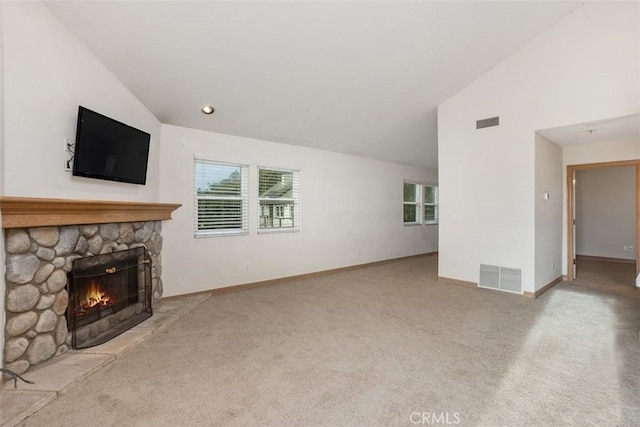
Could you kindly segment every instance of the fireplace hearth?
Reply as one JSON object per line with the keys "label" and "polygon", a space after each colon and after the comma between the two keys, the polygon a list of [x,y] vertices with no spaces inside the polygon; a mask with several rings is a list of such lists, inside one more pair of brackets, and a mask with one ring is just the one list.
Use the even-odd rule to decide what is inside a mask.
{"label": "fireplace hearth", "polygon": [[137,248],[77,259],[73,261],[73,266],[68,278],[69,305],[66,312],[68,327],[72,335],[71,345],[75,349],[86,348],[101,344],[122,333],[152,316],[151,257],[144,247]]}

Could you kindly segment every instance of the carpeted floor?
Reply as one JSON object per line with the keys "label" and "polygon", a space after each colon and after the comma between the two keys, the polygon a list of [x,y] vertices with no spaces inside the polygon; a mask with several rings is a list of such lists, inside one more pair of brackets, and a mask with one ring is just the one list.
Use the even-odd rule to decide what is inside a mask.
{"label": "carpeted floor", "polygon": [[631,297],[638,296],[638,289],[633,285],[635,282],[635,263],[627,263],[615,262],[587,259],[582,259],[578,255],[577,264],[577,275],[574,284],[584,289],[610,294],[614,294],[625,297]]}
{"label": "carpeted floor", "polygon": [[[306,280],[211,297],[180,320],[74,388],[25,421],[23,426],[100,426],[319,425],[433,425],[437,424],[480,425],[640,425],[640,300],[636,291],[626,295],[611,291],[614,280],[584,267],[578,277],[589,278],[589,282],[562,283],[536,300],[501,292],[436,283],[437,257],[427,256]],[[608,286],[597,287],[597,280]]]}

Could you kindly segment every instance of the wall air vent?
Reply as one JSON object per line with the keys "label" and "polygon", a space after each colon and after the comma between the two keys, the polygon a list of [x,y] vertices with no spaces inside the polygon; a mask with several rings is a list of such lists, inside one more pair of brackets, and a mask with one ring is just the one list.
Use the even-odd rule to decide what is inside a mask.
{"label": "wall air vent", "polygon": [[511,268],[501,267],[500,278],[500,289],[518,293],[522,293],[522,278],[522,274],[521,269],[517,269]]}
{"label": "wall air vent", "polygon": [[481,264],[480,267],[480,273],[478,286],[488,288],[499,289],[500,269],[498,266],[494,266]]}
{"label": "wall air vent", "polygon": [[499,124],[499,116],[478,120],[476,122],[476,129],[480,129],[489,127],[498,126]]}
{"label": "wall air vent", "polygon": [[517,293],[522,293],[522,273],[521,269],[503,267],[480,264],[480,272],[478,284],[479,287],[500,290]]}

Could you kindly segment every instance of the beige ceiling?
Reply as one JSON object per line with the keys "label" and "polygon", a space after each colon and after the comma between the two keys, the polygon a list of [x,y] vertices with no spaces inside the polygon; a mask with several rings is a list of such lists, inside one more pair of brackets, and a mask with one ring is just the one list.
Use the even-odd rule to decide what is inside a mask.
{"label": "beige ceiling", "polygon": [[[104,63],[161,122],[176,125],[317,148],[425,167],[437,167],[437,106],[579,6],[579,2],[510,2],[328,1],[190,2],[160,1],[76,2],[48,1],[49,9]],[[217,110],[211,117],[199,113],[200,106],[211,103]]]}

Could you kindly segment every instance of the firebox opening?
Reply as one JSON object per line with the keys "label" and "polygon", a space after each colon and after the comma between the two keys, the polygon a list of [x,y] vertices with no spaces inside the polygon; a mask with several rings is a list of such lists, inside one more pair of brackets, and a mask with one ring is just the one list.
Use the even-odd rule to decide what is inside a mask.
{"label": "firebox opening", "polygon": [[151,300],[151,260],[145,248],[141,247],[133,249],[74,260],[68,283],[68,290],[70,298],[67,314],[68,327],[72,334],[72,346],[77,349],[95,346],[107,341],[138,324],[152,315]]}

